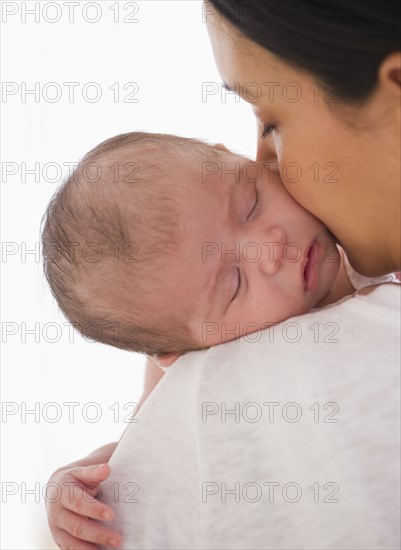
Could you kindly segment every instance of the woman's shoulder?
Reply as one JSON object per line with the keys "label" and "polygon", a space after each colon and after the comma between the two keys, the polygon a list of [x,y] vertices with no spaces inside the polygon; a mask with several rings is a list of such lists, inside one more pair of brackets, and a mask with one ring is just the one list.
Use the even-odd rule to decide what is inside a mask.
{"label": "woman's shoulder", "polygon": [[386,283],[390,283],[401,284],[401,273],[391,273],[378,277],[368,277],[361,274],[356,271],[351,265],[345,253],[341,256],[343,257],[344,265],[346,273],[353,287],[358,291],[359,291],[367,287],[375,287],[382,284]]}
{"label": "woman's shoulder", "polygon": [[[383,295],[390,297],[390,295],[400,292],[401,288],[401,280],[397,279],[383,283],[379,283],[366,286],[358,290],[353,294],[363,296],[368,296],[376,290],[380,288],[381,289],[386,288]],[[383,290],[379,292],[379,294],[383,294]],[[388,290],[390,289],[396,289],[394,290]],[[398,308],[401,306],[398,304]],[[395,305],[393,301],[394,306]]]}
{"label": "woman's shoulder", "polygon": [[371,306],[378,307],[384,310],[394,310],[399,312],[401,307],[401,280],[388,282],[380,282],[364,286],[334,303],[325,306],[321,308],[312,310],[313,315],[319,315],[321,312],[323,317],[327,311],[333,313],[337,310],[340,315],[341,310],[347,310],[348,312],[355,307],[355,312],[358,313],[369,310]]}

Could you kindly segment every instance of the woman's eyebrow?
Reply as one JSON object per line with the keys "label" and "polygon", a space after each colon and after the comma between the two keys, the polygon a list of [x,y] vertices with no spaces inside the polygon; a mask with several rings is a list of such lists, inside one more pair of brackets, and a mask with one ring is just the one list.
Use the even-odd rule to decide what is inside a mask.
{"label": "woman's eyebrow", "polygon": [[[222,83],[223,88],[230,92],[236,93],[238,95],[246,101],[250,102],[249,101],[253,102],[259,99],[263,95],[263,91],[261,90],[261,86],[256,82],[250,82],[246,85],[242,85],[238,82],[235,82],[233,87],[225,82]],[[264,85],[268,85],[270,83],[263,83]],[[257,90],[255,94],[253,89]]]}

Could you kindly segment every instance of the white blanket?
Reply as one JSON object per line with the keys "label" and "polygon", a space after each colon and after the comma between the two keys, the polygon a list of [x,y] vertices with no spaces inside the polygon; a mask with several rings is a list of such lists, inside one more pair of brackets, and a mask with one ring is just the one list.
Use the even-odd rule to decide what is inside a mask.
{"label": "white blanket", "polygon": [[399,286],[388,283],[365,295],[355,295],[322,310],[292,319],[247,338],[184,356],[173,365],[137,415],[137,422],[130,425],[111,459],[112,477],[103,484],[103,499],[117,511],[114,526],[124,537],[124,549],[367,549],[394,549],[400,547],[400,290]]}

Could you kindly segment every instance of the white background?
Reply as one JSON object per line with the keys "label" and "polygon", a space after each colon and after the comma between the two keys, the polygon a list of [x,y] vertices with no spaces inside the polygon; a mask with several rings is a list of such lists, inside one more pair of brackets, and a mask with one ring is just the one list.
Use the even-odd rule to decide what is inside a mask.
{"label": "white background", "polygon": [[[163,1],[148,0],[136,2],[81,1],[72,18],[72,2],[2,2],[2,219],[2,402],[2,549],[33,549],[56,548],[48,533],[42,492],[51,473],[55,468],[84,456],[99,446],[118,439],[126,426],[123,419],[133,410],[124,406],[139,399],[142,389],[144,359],[140,356],[86,341],[76,333],[70,334],[66,321],[57,308],[43,276],[39,248],[40,220],[53,193],[68,169],[65,163],[78,161],[82,155],[102,140],[122,132],[141,130],[170,133],[224,143],[229,147],[254,159],[256,140],[256,127],[250,108],[223,90],[214,62],[199,0]],[[125,101],[134,87],[123,88],[131,81],[139,88],[132,103]],[[84,88],[90,82],[96,82],[102,93],[100,101],[90,102],[95,96],[95,86]],[[216,94],[201,96],[207,81]],[[70,97],[66,82],[79,82]],[[77,402],[70,421],[67,403]],[[97,422],[91,422],[98,412],[91,402],[98,404],[101,415]],[[109,88],[119,82],[119,97]],[[34,89],[36,84],[38,95],[24,93],[24,89]],[[35,410],[36,414],[25,414],[26,409]],[[38,174],[25,172],[36,167]],[[62,178],[58,172],[57,165],[63,168]],[[25,13],[36,8],[36,14]],[[36,248],[37,253],[25,253]]]}

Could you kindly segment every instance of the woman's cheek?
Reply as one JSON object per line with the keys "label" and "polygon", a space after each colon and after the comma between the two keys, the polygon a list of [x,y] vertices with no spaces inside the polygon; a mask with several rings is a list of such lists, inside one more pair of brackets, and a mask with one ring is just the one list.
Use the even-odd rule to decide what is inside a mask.
{"label": "woman's cheek", "polygon": [[331,189],[326,186],[322,194],[322,187],[313,182],[313,171],[308,167],[314,163],[303,160],[306,156],[301,149],[297,150],[295,146],[291,148],[290,144],[284,142],[280,140],[278,147],[278,164],[280,176],[284,186],[293,199],[300,205],[316,217],[322,219],[325,214],[330,202],[331,193],[327,192]]}

